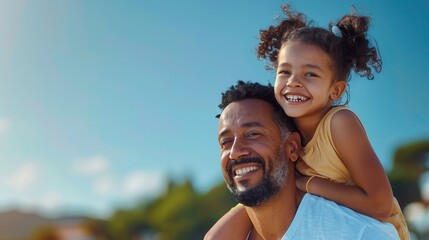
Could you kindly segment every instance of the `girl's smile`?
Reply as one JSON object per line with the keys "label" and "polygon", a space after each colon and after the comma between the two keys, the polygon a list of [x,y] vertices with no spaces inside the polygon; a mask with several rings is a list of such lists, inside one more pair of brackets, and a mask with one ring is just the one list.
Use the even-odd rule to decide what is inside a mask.
{"label": "girl's smile", "polygon": [[277,73],[275,85],[275,92],[276,98],[288,116],[299,118],[317,115],[316,119],[320,119],[331,107],[331,97],[330,99],[331,89],[334,81],[330,57],[323,50],[316,46],[298,41],[292,41],[283,45],[279,52]]}

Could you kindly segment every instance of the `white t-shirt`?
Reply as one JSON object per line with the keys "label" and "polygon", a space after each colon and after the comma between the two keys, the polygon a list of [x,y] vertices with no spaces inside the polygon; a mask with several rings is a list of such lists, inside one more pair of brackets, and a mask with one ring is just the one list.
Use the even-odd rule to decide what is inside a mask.
{"label": "white t-shirt", "polygon": [[355,240],[359,239],[368,240],[386,240],[399,239],[397,232],[392,224],[378,221],[365,215],[358,213],[350,209],[318,196],[309,194],[305,194],[300,204],[296,214],[289,228],[281,240],[306,240],[310,239],[325,240],[339,239],[344,240]]}

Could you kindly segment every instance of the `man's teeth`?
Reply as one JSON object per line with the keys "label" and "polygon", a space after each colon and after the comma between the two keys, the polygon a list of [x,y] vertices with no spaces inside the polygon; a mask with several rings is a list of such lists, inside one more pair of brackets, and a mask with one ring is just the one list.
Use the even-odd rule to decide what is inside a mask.
{"label": "man's teeth", "polygon": [[286,98],[288,101],[299,102],[307,100],[308,98],[303,96],[295,95],[287,95]]}
{"label": "man's teeth", "polygon": [[251,166],[249,167],[241,168],[236,170],[235,173],[237,176],[241,176],[246,174],[252,171],[255,171],[260,168],[257,166]]}

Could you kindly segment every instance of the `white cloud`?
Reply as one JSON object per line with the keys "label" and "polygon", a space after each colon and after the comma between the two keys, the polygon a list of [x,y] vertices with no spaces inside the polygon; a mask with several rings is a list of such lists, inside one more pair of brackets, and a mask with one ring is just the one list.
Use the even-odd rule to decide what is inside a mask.
{"label": "white cloud", "polygon": [[21,166],[13,173],[11,178],[9,182],[12,187],[18,190],[22,190],[34,185],[39,175],[39,170],[35,163],[29,162]]}
{"label": "white cloud", "polygon": [[107,195],[112,193],[115,188],[115,181],[112,177],[108,176],[104,176],[97,178],[93,183],[93,188],[94,192],[100,195]]}
{"label": "white cloud", "polygon": [[40,202],[36,205],[38,205],[44,209],[47,210],[51,211],[52,210],[56,210],[60,209],[63,205],[63,199],[61,195],[61,194],[54,192],[49,192],[51,193],[47,193],[41,197]]}
{"label": "white cloud", "polygon": [[15,200],[18,204],[20,208],[27,211],[43,213],[44,214],[50,214],[50,213],[54,214],[63,210],[64,206],[64,199],[60,193],[56,192],[46,192],[41,195],[31,196],[33,197],[26,196],[22,196]]}
{"label": "white cloud", "polygon": [[110,164],[108,160],[105,157],[101,156],[93,156],[88,158],[79,160],[76,164],[75,168],[79,173],[88,174],[97,174],[105,172],[108,170]]}
{"label": "white cloud", "polygon": [[10,122],[6,119],[0,119],[0,135],[1,135],[5,134],[10,127]]}
{"label": "white cloud", "polygon": [[123,193],[126,198],[136,198],[154,196],[160,193],[164,190],[166,183],[164,174],[160,172],[146,171],[137,171],[131,173],[124,178],[123,183]]}

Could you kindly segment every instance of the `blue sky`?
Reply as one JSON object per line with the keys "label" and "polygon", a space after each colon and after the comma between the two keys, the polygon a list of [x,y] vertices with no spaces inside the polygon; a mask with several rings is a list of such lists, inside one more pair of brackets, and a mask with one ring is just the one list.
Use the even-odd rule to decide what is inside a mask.
{"label": "blue sky", "polygon": [[[26,210],[38,209],[48,214],[63,212],[82,212],[105,216],[109,215],[113,209],[132,205],[139,199],[152,197],[162,191],[166,178],[180,179],[190,177],[201,192],[222,181],[219,160],[216,116],[221,92],[238,80],[273,83],[274,75],[264,69],[264,63],[257,60],[254,54],[259,30],[276,22],[272,19],[281,13],[280,5],[285,1],[226,1],[93,1],[9,1],[0,2],[0,211],[15,208]],[[350,7],[353,3],[359,12],[372,16],[373,22],[369,34],[377,40],[383,60],[383,71],[372,81],[358,78],[352,79],[350,108],[356,112],[365,126],[374,148],[386,169],[390,168],[394,149],[410,141],[429,138],[429,110],[427,106],[429,94],[429,81],[426,75],[429,37],[429,4],[425,1],[381,1],[299,0],[290,2],[296,10],[303,12],[319,26],[326,27],[330,21],[350,12]]]}

